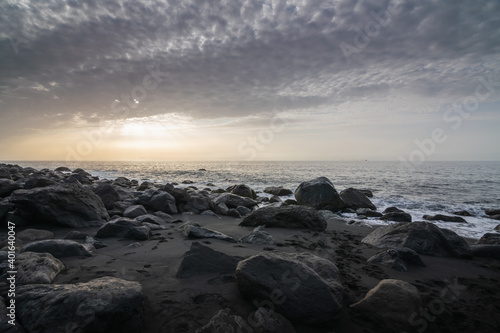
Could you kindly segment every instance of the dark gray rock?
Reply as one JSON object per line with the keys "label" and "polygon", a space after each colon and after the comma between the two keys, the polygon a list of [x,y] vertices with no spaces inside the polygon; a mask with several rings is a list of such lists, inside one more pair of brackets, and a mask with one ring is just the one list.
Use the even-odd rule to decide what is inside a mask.
{"label": "dark gray rock", "polygon": [[293,194],[293,191],[289,189],[285,188],[284,188],[281,186],[271,186],[265,188],[264,191],[266,193],[278,196],[284,196]]}
{"label": "dark gray rock", "polygon": [[410,214],[403,212],[389,212],[387,213],[383,213],[385,214],[380,217],[381,220],[385,220],[397,222],[412,222],[412,217]]}
{"label": "dark gray rock", "polygon": [[193,242],[189,251],[185,253],[182,260],[179,268],[175,277],[184,278],[207,273],[231,274],[235,272],[236,266],[240,258],[236,258],[214,250],[207,246],[201,244],[197,242]]}
{"label": "dark gray rock", "polygon": [[488,218],[496,220],[500,220],[500,214],[496,214],[498,215],[492,215],[488,216]]}
{"label": "dark gray rock", "polygon": [[161,190],[149,189],[144,192],[139,198],[139,203],[148,208],[154,211],[160,211],[169,214],[174,214],[178,213],[176,203],[176,199],[169,193]]}
{"label": "dark gray rock", "polygon": [[16,283],[20,285],[29,284],[50,284],[59,272],[64,269],[64,265],[50,253],[24,252],[16,255],[16,263],[15,263],[17,272],[16,279]]}
{"label": "dark gray rock", "polygon": [[459,216],[450,216],[439,214],[437,214],[433,216],[429,215],[424,215],[423,217],[425,220],[434,221],[453,222],[462,223],[467,223],[467,221],[461,217]]}
{"label": "dark gray rock", "polygon": [[471,256],[470,248],[464,239],[452,231],[446,229],[442,229],[431,223],[425,222],[408,223],[396,224],[380,227],[375,230],[363,239],[362,242],[368,244],[381,248],[390,248],[407,247],[421,254],[433,256],[447,256],[463,258],[467,258]]}
{"label": "dark gray rock", "polygon": [[151,230],[146,226],[142,225],[141,222],[126,218],[121,218],[116,220],[108,222],[101,227],[97,232],[95,237],[100,238],[119,237],[128,239],[139,240],[148,240],[151,234]]}
{"label": "dark gray rock", "polygon": [[466,210],[460,210],[462,211],[457,211],[453,212],[454,215],[465,216],[475,216],[468,211]]}
{"label": "dark gray rock", "polygon": [[[166,219],[160,217],[152,214],[145,214],[147,215],[142,215],[135,218],[136,221],[143,223],[149,223],[159,225],[166,222]],[[169,216],[170,218],[171,220],[171,216]]]}
{"label": "dark gray rock", "polygon": [[476,245],[471,245],[471,251],[473,256],[480,257],[484,257],[491,258],[500,259],[500,244],[478,244]]}
{"label": "dark gray rock", "polygon": [[18,318],[28,332],[59,332],[134,333],[141,332],[143,317],[143,298],[141,285],[137,282],[128,281],[112,277],[102,277],[86,283],[55,285],[32,285],[20,286],[17,291],[16,300]]}
{"label": "dark gray rock", "polygon": [[213,208],[213,204],[211,200],[208,196],[198,193],[192,193],[185,205],[184,210],[190,212],[192,212],[196,214],[199,214],[204,211],[210,210]]}
{"label": "dark gray rock", "polygon": [[273,196],[272,196],[269,201],[269,202],[274,203],[281,203],[282,201],[279,196],[275,196],[277,195]]}
{"label": "dark gray rock", "polygon": [[52,186],[27,190],[17,190],[11,196],[10,201],[18,206],[18,209],[29,215],[36,221],[72,227],[80,227],[97,226],[101,225],[110,218],[100,198],[89,189],[77,184],[66,184],[64,185]]}
{"label": "dark gray rock", "polygon": [[81,244],[77,242],[72,240],[60,239],[52,239],[48,240],[41,240],[33,242],[23,246],[20,253],[27,252],[50,253],[55,257],[59,259],[60,258],[74,256],[93,256],[94,248],[87,244]]}
{"label": "dark gray rock", "polygon": [[19,240],[25,243],[38,240],[50,239],[54,238],[54,234],[50,231],[46,230],[36,229],[29,228],[21,231],[16,234],[16,238],[17,242]]}
{"label": "dark gray rock", "polygon": [[129,188],[133,186],[133,182],[129,179],[125,177],[117,177],[113,182],[114,185],[122,187]]}
{"label": "dark gray rock", "polygon": [[227,211],[226,215],[231,217],[240,218],[241,216],[241,215],[238,210],[234,209],[236,208],[232,208]]}
{"label": "dark gray rock", "polygon": [[185,236],[190,239],[197,239],[212,238],[221,240],[235,243],[237,242],[234,238],[214,230],[209,229],[202,227],[197,226],[190,224],[188,224],[183,227],[183,232]]}
{"label": "dark gray rock", "polygon": [[396,207],[392,206],[387,208],[383,211],[383,214],[399,212],[400,213],[404,213],[404,211]]}
{"label": "dark gray rock", "polygon": [[1,203],[0,201],[0,223],[2,222],[9,212],[15,210],[15,205],[9,202],[2,201]]}
{"label": "dark gray rock", "polygon": [[219,204],[223,203],[229,208],[235,208],[239,206],[243,206],[251,209],[259,204],[254,200],[250,198],[244,197],[239,196],[231,193],[223,193],[221,194],[215,194],[212,198],[213,201],[215,205],[219,205]]}
{"label": "dark gray rock", "polygon": [[85,240],[85,238],[89,236],[89,235],[83,232],[75,230],[71,231],[64,237],[64,239],[77,240]]}
{"label": "dark gray rock", "polygon": [[353,311],[363,313],[381,326],[390,328],[397,332],[404,330],[410,331],[412,327],[409,320],[418,310],[422,308],[422,302],[417,288],[406,282],[399,280],[388,279],[380,281],[378,285],[369,291],[363,299],[356,303],[351,305]]}
{"label": "dark gray rock", "polygon": [[22,188],[20,184],[12,180],[8,179],[0,179],[0,198],[7,197],[11,195],[14,191],[19,189]]}
{"label": "dark gray rock", "polygon": [[249,208],[243,206],[239,206],[237,207],[236,208],[236,209],[239,213],[241,216],[246,216],[250,214],[251,214],[252,210]]}
{"label": "dark gray rock", "polygon": [[486,233],[475,243],[477,244],[500,244],[500,233]]}
{"label": "dark gray rock", "polygon": [[258,197],[257,196],[254,190],[249,187],[250,186],[243,184],[239,184],[241,185],[234,185],[226,189],[227,192],[243,197],[249,198],[251,199],[255,199]]}
{"label": "dark gray rock", "polygon": [[121,199],[120,195],[115,187],[108,183],[101,183],[97,185],[97,187],[93,189],[94,193],[100,197],[102,201],[106,208],[106,209],[110,210],[113,209],[116,202],[121,201]]}
{"label": "dark gray rock", "polygon": [[62,172],[72,172],[70,171],[72,170],[67,167],[62,166],[57,168],[53,171]]}
{"label": "dark gray rock", "polygon": [[344,203],[346,208],[358,209],[359,208],[366,208],[376,210],[376,207],[364,193],[359,190],[353,188],[349,188],[340,192],[340,196]]}
{"label": "dark gray rock", "polygon": [[416,252],[411,249],[407,248],[394,248],[390,249],[383,250],[368,259],[369,263],[377,264],[381,264],[388,267],[404,272],[408,271],[408,266],[410,265],[425,266],[420,257]]}
{"label": "dark gray rock", "polygon": [[365,196],[369,198],[373,197],[373,192],[371,190],[367,189],[358,189],[358,191],[359,191],[365,195]]}
{"label": "dark gray rock", "polygon": [[227,213],[229,209],[225,203],[220,203],[214,207],[214,212],[219,215],[223,215],[223,216],[227,215]]}
{"label": "dark gray rock", "polygon": [[239,289],[243,297],[250,300],[260,302],[271,302],[274,306],[274,310],[294,322],[315,325],[320,325],[330,323],[337,318],[342,309],[343,290],[338,269],[331,261],[313,255],[309,253],[276,253],[262,253],[239,262],[236,271],[236,277]]}
{"label": "dark gray rock", "polygon": [[327,223],[324,217],[315,209],[304,206],[291,205],[293,206],[271,207],[267,206],[256,210],[242,220],[239,226],[250,226],[254,227],[264,225],[269,228],[275,227],[288,228],[307,228],[313,230],[322,231],[326,229]]}
{"label": "dark gray rock", "polygon": [[41,187],[53,186],[58,184],[58,181],[53,180],[42,176],[32,176],[27,179],[25,183],[23,188],[26,189],[31,189]]}
{"label": "dark gray rock", "polygon": [[356,210],[356,214],[359,215],[363,215],[367,217],[381,217],[384,215],[381,213],[368,208],[359,208]]}
{"label": "dark gray rock", "polygon": [[251,244],[276,245],[276,242],[272,236],[266,232],[261,229],[263,227],[257,227],[249,234],[243,237],[239,240],[239,242]]}
{"label": "dark gray rock", "polygon": [[297,201],[293,199],[286,199],[284,202],[285,204],[290,205],[298,205]]}
{"label": "dark gray rock", "polygon": [[315,179],[301,183],[295,191],[295,199],[299,205],[307,205],[319,210],[325,209],[335,212],[344,208],[345,204],[329,179],[325,177],[320,177]]}
{"label": "dark gray rock", "polygon": [[146,215],[147,213],[146,209],[141,205],[133,205],[124,210],[123,216],[129,218],[133,219],[143,215]]}
{"label": "dark gray rock", "polygon": [[496,215],[500,215],[500,209],[491,209],[489,210],[485,210],[486,215],[492,216]]}

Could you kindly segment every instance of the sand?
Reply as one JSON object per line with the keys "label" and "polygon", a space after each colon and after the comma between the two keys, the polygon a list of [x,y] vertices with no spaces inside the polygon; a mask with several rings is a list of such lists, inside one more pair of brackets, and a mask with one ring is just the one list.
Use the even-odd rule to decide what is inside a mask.
{"label": "sand", "polygon": [[[368,290],[377,285],[380,280],[388,278],[404,280],[416,286],[421,294],[424,307],[443,304],[444,309],[439,309],[439,314],[426,321],[426,326],[416,324],[414,332],[500,332],[500,260],[484,258],[461,259],[421,256],[427,267],[410,267],[408,272],[400,272],[388,267],[370,264],[365,261],[379,250],[359,242],[362,238],[372,231],[372,227],[349,225],[342,219],[330,219],[325,233],[299,229],[265,229],[279,243],[274,246],[265,245],[237,244],[213,239],[197,240],[187,240],[178,228],[181,223],[165,223],[166,230],[153,231],[153,237],[146,241],[138,242],[113,238],[103,239],[108,247],[96,250],[96,256],[85,258],[61,258],[66,267],[54,280],[53,284],[84,282],[103,276],[111,276],[141,282],[145,298],[145,314],[143,332],[192,332],[204,325],[222,308],[228,307],[245,319],[255,308],[251,303],[240,296],[234,274],[205,274],[189,278],[175,278],[176,273],[184,253],[189,250],[193,241],[198,241],[218,251],[235,256],[247,257],[268,250],[291,252],[308,252],[332,260],[339,268],[345,290],[343,311],[338,321],[332,327],[315,327],[295,326],[297,332],[386,332],[388,328],[380,327],[372,318],[354,313],[348,306],[363,298]],[[173,218],[199,223],[203,226],[225,233],[238,239],[252,231],[252,228],[237,226],[242,219],[227,217],[219,218],[201,215],[178,215]],[[56,238],[62,238],[73,229],[44,226],[55,234]],[[456,296],[453,301],[441,302],[443,291],[452,290]],[[94,235],[97,228],[83,228],[78,230]],[[133,243],[139,243],[138,247],[128,245]]]}

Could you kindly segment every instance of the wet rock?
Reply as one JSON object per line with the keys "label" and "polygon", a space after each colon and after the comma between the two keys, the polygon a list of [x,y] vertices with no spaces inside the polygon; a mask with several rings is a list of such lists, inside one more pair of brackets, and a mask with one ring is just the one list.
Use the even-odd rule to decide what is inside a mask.
{"label": "wet rock", "polygon": [[30,284],[50,284],[59,272],[64,269],[64,265],[50,253],[22,252],[16,256],[16,271],[17,269],[16,281],[19,285]]}
{"label": "wet rock", "polygon": [[232,208],[228,210],[226,215],[231,217],[240,218],[241,216],[241,215],[238,210],[234,209],[236,208]]}
{"label": "wet rock", "polygon": [[93,256],[93,252],[95,249],[91,246],[87,244],[81,244],[77,242],[72,240],[60,239],[52,239],[48,240],[43,240],[35,241],[23,246],[20,253],[27,252],[50,253],[55,257],[59,259],[60,258],[74,256]]}
{"label": "wet rock", "polygon": [[260,227],[255,228],[251,233],[243,237],[239,240],[239,242],[251,244],[255,244],[274,245],[276,244],[276,242],[272,236],[266,232],[262,230],[263,226],[258,226]]}
{"label": "wet rock", "polygon": [[0,198],[7,197],[11,195],[14,191],[20,189],[21,187],[22,186],[18,183],[12,180],[8,179],[0,179]]}
{"label": "wet rock", "polygon": [[359,208],[356,210],[356,214],[359,215],[363,215],[367,217],[381,217],[384,215],[381,213],[368,208]]}
{"label": "wet rock", "polygon": [[229,209],[225,203],[221,203],[217,205],[216,205],[214,209],[214,212],[219,215],[223,215],[223,216],[227,215],[227,213]]}
{"label": "wet rock", "polygon": [[346,208],[358,209],[359,208],[368,208],[376,211],[376,207],[364,193],[356,189],[352,188],[348,188],[340,192],[340,196],[344,203]]}
{"label": "wet rock", "polygon": [[197,226],[190,224],[188,224],[183,227],[184,236],[190,239],[196,239],[213,238],[221,240],[235,243],[237,242],[234,238],[214,230],[209,229],[202,227]]}
{"label": "wet rock", "polygon": [[53,180],[42,176],[32,176],[26,181],[23,188],[26,189],[31,189],[41,187],[53,186],[58,184],[58,181]]}
{"label": "wet rock", "polygon": [[124,210],[123,216],[129,218],[133,219],[147,214],[147,212],[143,205],[133,205]]}
{"label": "wet rock", "polygon": [[392,213],[404,213],[404,211],[396,207],[392,206],[387,208],[383,211],[383,214]]}
{"label": "wet rock", "polygon": [[326,229],[327,223],[324,217],[316,210],[312,208],[304,206],[291,206],[273,207],[267,206],[256,210],[242,220],[239,226],[250,226],[254,227],[264,225],[269,228],[275,227],[288,228],[307,228],[313,230],[321,231]]}
{"label": "wet rock", "polygon": [[321,177],[301,183],[295,191],[295,199],[299,205],[306,205],[322,211],[323,209],[330,210],[334,212],[341,210],[345,205],[342,199],[329,179],[325,177]]}
{"label": "wet rock", "polygon": [[86,283],[55,285],[32,285],[20,286],[17,291],[16,300],[18,318],[28,332],[96,332],[135,333],[141,331],[143,318],[143,298],[141,285],[137,282],[128,281],[112,277],[102,277]]}
{"label": "wet rock", "polygon": [[[142,215],[135,218],[136,221],[143,223],[148,223],[153,224],[160,225],[165,222],[166,222],[166,219],[152,214],[144,214],[146,215]],[[170,220],[172,218],[169,214],[168,216]]]}
{"label": "wet rock", "polygon": [[66,184],[64,185],[52,186],[27,190],[17,190],[11,196],[10,201],[18,206],[18,209],[23,211],[23,213],[31,216],[33,220],[48,223],[72,227],[80,227],[97,226],[101,225],[110,218],[100,198],[89,189],[83,187],[77,184]]}
{"label": "wet rock", "polygon": [[207,273],[216,273],[223,274],[234,273],[238,262],[241,258],[236,258],[214,250],[207,246],[201,244],[197,242],[193,242],[189,251],[185,253],[182,260],[179,268],[175,277],[184,278]]}
{"label": "wet rock", "polygon": [[447,256],[463,258],[467,258],[471,256],[470,248],[464,239],[452,231],[446,229],[442,229],[431,223],[425,222],[415,222],[409,223],[395,224],[378,228],[364,238],[361,242],[381,248],[390,248],[407,247],[421,254],[433,256]]}
{"label": "wet rock", "polygon": [[253,301],[262,302],[268,301],[274,303],[274,310],[292,321],[312,325],[320,325],[329,323],[336,319],[342,309],[342,300],[343,290],[338,269],[331,261],[313,255],[309,253],[286,253],[264,252],[239,262],[236,271],[236,279],[242,296]]}
{"label": "wet rock", "polygon": [[226,189],[227,192],[243,197],[249,198],[251,199],[255,199],[258,197],[257,196],[254,190],[249,187],[248,185],[241,184],[239,185],[234,185]]}
{"label": "wet rock", "polygon": [[229,208],[235,208],[239,206],[243,206],[251,209],[259,204],[254,200],[250,198],[244,197],[239,196],[231,193],[223,193],[221,194],[215,194],[212,198],[213,201],[215,205],[219,205],[219,204],[223,203]]}
{"label": "wet rock", "polygon": [[289,189],[285,188],[284,188],[281,186],[271,186],[265,188],[264,191],[266,193],[278,196],[284,196],[293,194],[293,191]]}
{"label": "wet rock", "polygon": [[250,214],[251,214],[252,210],[246,207],[242,206],[238,206],[237,208],[236,206],[236,210],[239,212],[240,216],[246,216]]}
{"label": "wet rock", "polygon": [[406,282],[399,280],[388,279],[382,281],[374,288],[369,291],[363,299],[351,306],[352,310],[363,313],[378,321],[382,331],[403,330],[410,328],[409,319],[413,314],[418,312],[422,305],[420,295],[416,287]]}
{"label": "wet rock", "polygon": [[380,217],[380,220],[385,220],[397,222],[412,222],[412,217],[410,214],[403,212],[389,212],[387,213],[383,213],[385,214]]}
{"label": "wet rock", "polygon": [[67,167],[62,166],[57,168],[53,171],[60,172],[72,172],[70,171],[72,170]]}
{"label": "wet rock", "polygon": [[462,211],[457,211],[453,212],[454,215],[465,216],[475,216],[468,211],[466,210],[460,210]]}
{"label": "wet rock", "polygon": [[368,259],[369,263],[377,264],[381,264],[388,267],[404,272],[408,271],[408,266],[410,265],[425,266],[420,257],[416,252],[411,249],[407,248],[393,248],[380,251],[375,255]]}
{"label": "wet rock", "polygon": [[150,238],[151,233],[150,229],[146,226],[142,225],[141,222],[126,218],[121,218],[109,222],[103,225],[97,232],[95,237],[100,238],[119,237],[128,239],[139,240],[146,240]]}
{"label": "wet rock", "polygon": [[424,215],[423,217],[425,220],[434,221],[453,222],[462,223],[467,223],[467,221],[461,217],[459,216],[448,216],[440,214],[437,214],[433,216],[429,215]]}
{"label": "wet rock", "polygon": [[492,216],[496,215],[500,215],[500,209],[491,209],[489,210],[485,210],[486,215]]}
{"label": "wet rock", "polygon": [[298,205],[297,201],[293,199],[286,199],[284,202],[285,204],[290,205]]}
{"label": "wet rock", "polygon": [[274,203],[280,203],[283,201],[278,197],[280,196],[275,196],[277,195],[273,196],[272,196],[269,201],[269,202]]}
{"label": "wet rock", "polygon": [[186,211],[192,212],[196,214],[199,214],[204,211],[210,210],[213,208],[213,204],[210,198],[207,196],[200,193],[193,193],[189,198],[186,203],[184,209]]}
{"label": "wet rock", "polygon": [[478,244],[500,244],[500,234],[498,233],[486,233],[475,243]]}
{"label": "wet rock", "polygon": [[93,192],[100,197],[102,201],[106,208],[106,209],[110,210],[113,209],[116,202],[121,201],[121,198],[119,193],[115,188],[115,187],[108,183],[101,183],[97,185],[97,187],[93,189]]}
{"label": "wet rock", "polygon": [[154,211],[160,211],[169,214],[177,214],[178,212],[176,204],[176,199],[172,195],[167,192],[161,190],[149,189],[144,192],[138,199],[139,203],[140,204]]}

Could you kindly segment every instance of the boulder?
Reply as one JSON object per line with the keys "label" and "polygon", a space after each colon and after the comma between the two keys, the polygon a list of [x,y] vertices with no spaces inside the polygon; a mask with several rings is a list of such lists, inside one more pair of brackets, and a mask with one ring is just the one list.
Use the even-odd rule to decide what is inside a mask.
{"label": "boulder", "polygon": [[184,236],[190,239],[197,239],[212,238],[235,243],[238,242],[234,238],[214,230],[209,229],[202,227],[197,226],[190,224],[186,224],[183,229]]}
{"label": "boulder", "polygon": [[380,331],[397,331],[411,328],[409,318],[422,307],[422,302],[417,288],[410,284],[400,280],[387,279],[379,282],[377,286],[370,290],[363,299],[356,303],[351,305],[352,310],[363,313],[379,323],[380,327]]}
{"label": "boulder", "polygon": [[276,242],[272,236],[266,232],[262,230],[264,226],[259,226],[254,229],[251,233],[243,237],[239,240],[239,242],[251,244],[257,244],[274,245],[277,243]]}
{"label": "boulder", "polygon": [[500,215],[500,209],[491,209],[489,210],[485,210],[486,215],[492,216],[496,215]]}
{"label": "boulder", "polygon": [[9,212],[15,210],[15,205],[9,202],[4,201],[0,201],[0,223],[2,222],[4,218],[8,215]]}
{"label": "boulder", "polygon": [[77,184],[66,184],[26,190],[17,190],[11,196],[10,201],[18,206],[18,209],[29,215],[36,221],[72,227],[80,227],[97,226],[101,225],[110,218],[100,198],[89,189]]}
{"label": "boulder", "polygon": [[185,205],[184,208],[185,211],[192,212],[196,214],[199,214],[204,211],[210,210],[213,208],[213,204],[209,197],[208,196],[197,193],[191,195]]}
{"label": "boulder", "polygon": [[86,244],[81,244],[77,242],[72,240],[60,239],[52,239],[48,240],[41,240],[33,242],[23,246],[20,253],[27,252],[50,253],[55,257],[59,259],[60,258],[74,256],[93,256],[93,252],[94,250],[93,246]]}
{"label": "boulder", "polygon": [[21,188],[20,184],[9,179],[0,179],[0,198],[7,197],[11,195],[14,191],[19,189]]}
{"label": "boulder", "polygon": [[121,200],[120,194],[118,192],[115,188],[115,187],[108,183],[101,183],[97,185],[97,187],[93,189],[93,192],[100,197],[102,201],[106,208],[106,209],[110,210],[114,208],[115,203]]}
{"label": "boulder", "polygon": [[486,233],[475,243],[478,244],[500,244],[500,234],[498,233]]}
{"label": "boulder", "polygon": [[166,219],[160,217],[152,214],[145,214],[147,215],[142,215],[135,218],[135,220],[141,223],[148,223],[153,224],[160,225],[165,222],[166,222]]}
{"label": "boulder", "polygon": [[57,168],[53,171],[60,172],[72,172],[70,171],[72,170],[67,167],[62,166]]}
{"label": "boulder", "polygon": [[18,232],[16,235],[17,240],[21,240],[23,243],[27,243],[32,241],[48,239],[54,238],[54,234],[51,232],[46,230],[34,229],[25,229],[25,230]]}
{"label": "boulder", "polygon": [[44,187],[57,185],[58,181],[53,180],[42,176],[33,176],[27,179],[25,183],[23,188],[26,189],[31,189],[39,187]]}
{"label": "boulder", "polygon": [[289,189],[285,188],[284,188],[281,186],[271,186],[265,188],[264,191],[266,193],[278,196],[284,196],[293,194],[293,191]]}
{"label": "boulder", "polygon": [[341,210],[345,205],[342,199],[329,179],[325,177],[321,177],[301,183],[295,191],[295,199],[299,205],[307,205],[319,210],[325,209],[335,212]]}
{"label": "boulder", "polygon": [[385,220],[397,222],[412,222],[412,217],[410,214],[403,212],[387,212],[389,213],[384,213],[380,218],[380,220]]}
{"label": "boulder", "polygon": [[359,208],[357,209],[356,210],[356,214],[359,215],[363,215],[367,217],[381,217],[384,215],[381,213],[368,208]]}
{"label": "boulder", "polygon": [[249,187],[248,185],[241,184],[239,185],[234,185],[226,189],[227,192],[243,197],[249,198],[251,199],[255,199],[258,197],[257,196],[254,190]]}
{"label": "boulder", "polygon": [[73,230],[71,231],[65,235],[64,239],[77,240],[85,240],[89,235],[83,232],[75,230]]}
{"label": "boulder", "polygon": [[123,238],[135,240],[148,240],[151,234],[151,231],[148,227],[143,225],[139,222],[128,218],[119,218],[119,219],[111,221],[103,225],[97,232],[95,237],[100,238],[118,237]]}
{"label": "boulder", "polygon": [[280,197],[275,195],[276,196],[272,196],[269,200],[270,203],[281,203],[282,201]]}
{"label": "boulder", "polygon": [[226,215],[231,217],[240,218],[241,216],[241,215],[238,210],[234,209],[236,208],[231,208],[230,210],[229,208]]}
{"label": "boulder", "polygon": [[498,215],[492,215],[488,216],[488,218],[496,220],[500,220],[500,214],[496,214]]}
{"label": "boulder", "polygon": [[500,244],[478,244],[476,245],[471,245],[471,251],[473,256],[480,257],[484,257],[491,258],[500,259]]}
{"label": "boulder", "polygon": [[243,206],[239,206],[235,209],[239,212],[240,216],[246,216],[250,214],[251,214],[252,210],[249,208]]}
{"label": "boulder", "polygon": [[285,204],[290,205],[298,205],[297,201],[294,199],[286,199],[284,202]]}
{"label": "boulder", "polygon": [[404,247],[409,248],[420,254],[435,256],[449,256],[453,257],[466,258],[470,257],[470,248],[465,240],[452,231],[446,229],[442,229],[431,223],[425,222],[414,222],[410,223],[395,224],[377,228],[363,239],[362,242],[368,244],[381,248],[393,248]]}
{"label": "boulder", "polygon": [[457,211],[453,212],[454,215],[465,216],[475,216],[468,211],[466,210],[459,210],[461,211]]}
{"label": "boulder", "polygon": [[429,215],[424,215],[423,217],[425,220],[434,221],[453,222],[462,223],[467,223],[467,221],[463,218],[459,216],[450,216],[439,214],[437,214],[433,216]]}
{"label": "boulder", "polygon": [[126,208],[123,214],[124,217],[133,219],[143,215],[146,215],[147,213],[146,209],[141,205],[133,205],[127,208]]}
{"label": "boulder", "polygon": [[373,192],[371,190],[367,189],[356,189],[365,195],[366,197],[371,198],[373,197]]}
{"label": "boulder", "polygon": [[383,211],[383,214],[398,212],[400,213],[404,213],[404,211],[396,207],[392,206],[391,206],[387,208]]}
{"label": "boulder", "polygon": [[272,207],[263,207],[254,211],[249,215],[243,219],[239,226],[249,226],[254,227],[264,225],[269,228],[275,227],[288,228],[307,228],[312,230],[321,231],[325,230],[327,226],[327,223],[324,217],[316,210],[310,207],[294,205],[290,206]]}
{"label": "boulder", "polygon": [[172,195],[167,192],[161,190],[149,189],[144,192],[139,198],[139,203],[144,206],[154,211],[160,211],[169,214],[174,214],[178,213],[175,199]]}
{"label": "boulder", "polygon": [[225,254],[214,250],[207,246],[201,244],[197,242],[193,242],[189,251],[185,253],[177,272],[176,277],[180,278],[184,278],[207,273],[231,274],[235,272],[236,266],[239,260],[234,257]]}
{"label": "boulder", "polygon": [[225,203],[221,203],[217,205],[216,205],[214,209],[214,212],[219,215],[223,215],[223,216],[227,215],[229,209]]}
{"label": "boulder", "polygon": [[359,190],[353,188],[349,188],[340,192],[340,198],[345,202],[345,207],[355,209],[362,208],[366,208],[376,210],[376,207],[364,193]]}
{"label": "boulder", "polygon": [[275,311],[281,314],[291,321],[313,325],[328,324],[337,318],[342,309],[343,290],[338,269],[333,262],[308,253],[276,253],[261,253],[239,262],[236,271],[237,283],[242,296],[254,302],[272,302]]}
{"label": "boulder", "polygon": [[239,196],[231,193],[224,193],[220,194],[215,194],[212,198],[213,201],[216,206],[222,203],[223,203],[229,208],[235,208],[239,206],[243,206],[251,209],[259,204],[254,200],[250,198],[244,197]]}
{"label": "boulder", "polygon": [[59,272],[64,269],[64,265],[50,253],[24,252],[16,255],[16,271],[17,269],[16,281],[19,285],[30,284],[50,284]]}
{"label": "boulder", "polygon": [[388,267],[404,272],[408,271],[408,266],[410,265],[425,266],[420,257],[416,252],[411,249],[407,248],[393,248],[391,249],[386,249],[379,252],[375,255],[369,258],[368,261],[370,263],[377,264],[381,264]]}
{"label": "boulder", "polygon": [[16,294],[17,317],[28,332],[71,332],[132,333],[141,332],[143,317],[143,297],[141,285],[137,282],[128,281],[112,277],[102,277],[85,283],[54,285],[27,285],[19,287]]}
{"label": "boulder", "polygon": [[117,177],[113,182],[114,185],[126,188],[129,188],[133,186],[133,182],[129,179],[125,177]]}

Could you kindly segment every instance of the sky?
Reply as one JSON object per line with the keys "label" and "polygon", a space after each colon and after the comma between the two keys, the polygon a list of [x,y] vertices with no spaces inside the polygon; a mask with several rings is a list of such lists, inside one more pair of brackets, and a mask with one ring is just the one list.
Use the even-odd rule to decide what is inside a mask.
{"label": "sky", "polygon": [[0,0],[0,161],[39,160],[393,160],[417,162],[431,160],[500,160],[500,1],[414,0],[381,1],[355,0],[326,1],[316,0],[174,0],[164,1],[142,0],[46,0],[42,1]]}

